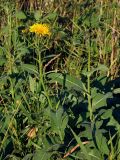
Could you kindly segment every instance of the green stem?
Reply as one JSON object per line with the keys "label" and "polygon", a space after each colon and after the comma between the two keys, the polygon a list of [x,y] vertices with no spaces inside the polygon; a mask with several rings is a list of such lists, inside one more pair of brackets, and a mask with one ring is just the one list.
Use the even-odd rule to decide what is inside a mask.
{"label": "green stem", "polygon": [[[92,122],[93,117],[92,108],[91,96],[91,92],[90,81],[90,74],[88,74],[87,81],[88,95],[88,107],[90,114],[90,119]],[[90,67],[91,57],[91,53],[89,48],[88,57],[88,73],[90,73]]]}
{"label": "green stem", "polygon": [[40,79],[42,86],[48,101],[50,107],[52,110],[52,105],[47,91],[44,83],[44,76],[43,71],[43,67],[41,59],[41,54],[39,54],[39,67]]}
{"label": "green stem", "polygon": [[[38,55],[38,59],[39,69],[39,76],[41,84],[45,93],[46,97],[48,101],[48,103],[51,109],[52,109],[52,104],[50,100],[49,96],[44,83],[44,79],[43,66],[41,57],[40,48],[39,46],[40,42],[38,38],[38,36],[36,40],[37,44],[35,42]],[[41,42],[42,44],[42,41]]]}

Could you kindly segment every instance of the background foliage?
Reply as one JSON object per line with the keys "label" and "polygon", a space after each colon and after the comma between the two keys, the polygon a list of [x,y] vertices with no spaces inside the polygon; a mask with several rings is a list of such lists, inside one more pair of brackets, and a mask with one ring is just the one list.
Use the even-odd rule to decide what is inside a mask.
{"label": "background foliage", "polygon": [[[106,1],[102,0],[71,0],[20,0],[1,0],[0,7],[0,97],[0,159],[19,160],[60,160],[64,159],[73,160],[120,160],[120,97],[120,20],[120,11],[119,13],[120,4],[119,0]],[[29,33],[29,26],[35,23],[46,23],[50,25],[51,37],[37,37],[36,35]],[[81,145],[66,157],[66,153],[76,146],[77,144]],[[86,141],[86,145],[82,144]]]}

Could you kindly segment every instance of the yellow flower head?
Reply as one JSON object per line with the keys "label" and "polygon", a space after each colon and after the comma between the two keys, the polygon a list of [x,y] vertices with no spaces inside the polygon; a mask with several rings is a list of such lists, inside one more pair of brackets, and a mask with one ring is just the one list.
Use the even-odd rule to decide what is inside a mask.
{"label": "yellow flower head", "polygon": [[30,26],[29,31],[41,36],[43,36],[48,35],[48,37],[51,33],[50,34],[50,29],[48,25],[46,24],[41,24],[35,23],[37,24],[32,24],[34,25]]}

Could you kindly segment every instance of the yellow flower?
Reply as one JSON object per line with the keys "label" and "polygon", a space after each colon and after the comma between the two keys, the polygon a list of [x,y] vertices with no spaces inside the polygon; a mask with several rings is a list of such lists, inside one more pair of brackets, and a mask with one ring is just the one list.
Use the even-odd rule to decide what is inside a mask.
{"label": "yellow flower", "polygon": [[48,25],[46,24],[41,24],[35,23],[37,24],[32,24],[34,25],[30,26],[29,31],[34,33],[40,36],[43,36],[48,35],[48,37],[51,33],[50,34],[50,29]]}

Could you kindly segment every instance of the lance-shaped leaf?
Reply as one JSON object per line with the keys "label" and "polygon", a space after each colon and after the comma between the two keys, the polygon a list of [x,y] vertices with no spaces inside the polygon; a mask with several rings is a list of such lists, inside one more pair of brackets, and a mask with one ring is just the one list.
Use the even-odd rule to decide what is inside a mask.
{"label": "lance-shaped leaf", "polygon": [[82,81],[81,80],[66,74],[58,73],[49,73],[48,76],[48,78],[52,79],[50,80],[50,84],[51,83],[57,82],[62,85],[64,86],[62,87],[67,87],[69,89],[74,89],[78,91],[86,92],[86,89]]}

